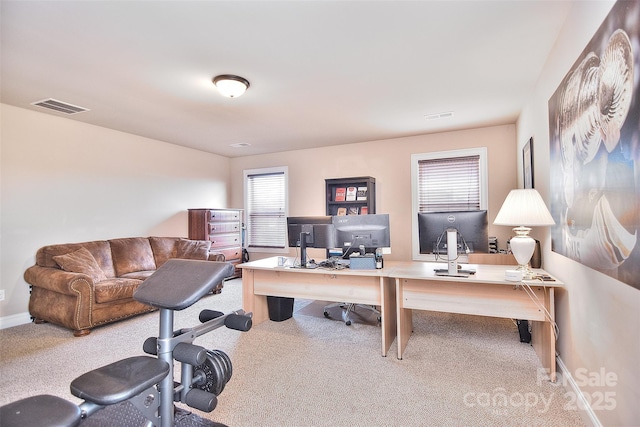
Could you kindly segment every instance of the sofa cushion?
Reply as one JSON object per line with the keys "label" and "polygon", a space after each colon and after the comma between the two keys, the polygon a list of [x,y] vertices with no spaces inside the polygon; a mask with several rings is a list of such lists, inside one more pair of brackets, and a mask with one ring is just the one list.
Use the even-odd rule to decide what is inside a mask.
{"label": "sofa cushion", "polygon": [[156,265],[156,268],[160,268],[168,259],[176,257],[177,248],[176,247],[176,242],[180,239],[173,237],[149,237],[149,241],[152,249]]}
{"label": "sofa cushion", "polygon": [[150,270],[146,271],[139,271],[135,272],[127,273],[121,276],[121,278],[136,279],[141,280],[145,280],[154,273],[155,273],[156,270]]}
{"label": "sofa cushion", "polygon": [[62,255],[52,256],[53,260],[64,270],[68,272],[81,273],[88,275],[94,283],[97,283],[106,280],[107,278],[94,257],[88,249],[82,247],[74,252],[72,252]]}
{"label": "sofa cushion", "polygon": [[99,304],[103,303],[107,303],[120,300],[129,299],[133,298],[133,293],[142,282],[142,280],[129,278],[113,278],[102,282],[95,284],[95,302]]}
{"label": "sofa cushion", "polygon": [[180,239],[175,246],[177,247],[176,256],[177,258],[186,259],[203,260],[207,260],[209,255],[209,251],[211,246],[211,241],[198,240],[194,240]]}
{"label": "sofa cushion", "polygon": [[156,268],[152,250],[148,238],[122,238],[118,239],[109,240],[113,259],[116,276],[119,277],[125,274],[138,271],[155,270]]}
{"label": "sofa cushion", "polygon": [[113,263],[110,245],[108,241],[90,241],[92,242],[74,243],[60,244],[44,246],[37,251],[36,258],[36,264],[43,267],[60,268],[58,264],[53,260],[53,256],[62,255],[72,252],[84,247],[91,253],[100,267],[107,277],[115,277],[115,272],[113,267]]}

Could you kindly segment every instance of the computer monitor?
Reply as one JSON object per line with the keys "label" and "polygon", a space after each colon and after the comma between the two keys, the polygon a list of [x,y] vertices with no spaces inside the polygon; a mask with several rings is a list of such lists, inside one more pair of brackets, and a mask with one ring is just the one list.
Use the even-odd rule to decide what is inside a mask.
{"label": "computer monitor", "polygon": [[335,230],[331,216],[307,216],[305,217],[287,217],[288,242],[290,247],[300,247],[301,266],[306,267],[306,247],[329,249],[335,247]]}
{"label": "computer monitor", "polygon": [[290,247],[298,247],[301,245],[300,236],[300,232],[305,232],[306,242],[306,247],[319,248],[332,248],[335,244],[335,230],[334,230],[331,216],[301,216],[299,217],[287,217],[288,242]]}
{"label": "computer monitor", "polygon": [[346,256],[352,252],[358,250],[360,246],[364,246],[367,253],[375,253],[376,248],[390,248],[390,239],[389,214],[370,214],[368,215],[357,215],[333,216],[333,222],[336,232],[336,247],[343,248],[343,254]]}
{"label": "computer monitor", "polygon": [[487,210],[470,211],[430,212],[418,213],[418,223],[420,254],[426,254],[447,255],[447,230],[452,228],[457,230],[457,254],[473,252],[484,253],[489,253]]}

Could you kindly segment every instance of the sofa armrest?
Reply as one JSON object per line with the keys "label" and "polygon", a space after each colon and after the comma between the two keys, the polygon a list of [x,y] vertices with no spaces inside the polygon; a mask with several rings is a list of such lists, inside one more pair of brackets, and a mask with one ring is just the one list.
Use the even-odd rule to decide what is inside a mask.
{"label": "sofa armrest", "polygon": [[226,260],[226,258],[224,254],[220,252],[209,252],[208,256],[208,260],[210,261],[214,261],[225,262]]}
{"label": "sofa armrest", "polygon": [[43,267],[38,265],[34,265],[26,270],[24,274],[25,281],[31,285],[63,294],[75,296],[79,293],[92,292],[94,285],[90,276],[80,273],[67,272],[63,270],[49,267]]}

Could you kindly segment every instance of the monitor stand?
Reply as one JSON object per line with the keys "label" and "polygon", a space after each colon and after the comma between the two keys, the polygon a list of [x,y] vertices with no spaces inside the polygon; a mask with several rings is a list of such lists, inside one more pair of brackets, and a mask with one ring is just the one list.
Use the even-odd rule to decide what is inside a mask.
{"label": "monitor stand", "polygon": [[434,271],[437,276],[463,277],[467,277],[471,274],[475,274],[475,271],[469,270],[462,270],[458,269],[458,264],[457,260],[458,256],[457,249],[457,230],[453,228],[449,228],[447,231],[447,249],[448,269],[435,269]]}
{"label": "monitor stand", "polygon": [[457,259],[458,255],[457,250],[457,229],[448,228],[447,231],[447,248],[448,270],[448,275],[458,275],[458,266]]}
{"label": "monitor stand", "polygon": [[301,232],[299,237],[300,239],[300,268],[307,268],[307,262],[306,253],[307,245],[306,236],[310,234],[309,232]]}

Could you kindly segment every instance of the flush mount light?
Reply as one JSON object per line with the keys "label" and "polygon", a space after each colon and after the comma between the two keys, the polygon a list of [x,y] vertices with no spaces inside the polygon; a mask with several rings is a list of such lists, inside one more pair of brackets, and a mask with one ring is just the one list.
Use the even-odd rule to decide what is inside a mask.
{"label": "flush mount light", "polygon": [[233,98],[241,96],[247,89],[250,85],[249,81],[241,77],[234,75],[220,75],[213,78],[213,83],[221,94],[226,97]]}

